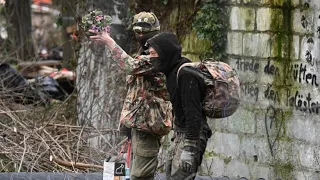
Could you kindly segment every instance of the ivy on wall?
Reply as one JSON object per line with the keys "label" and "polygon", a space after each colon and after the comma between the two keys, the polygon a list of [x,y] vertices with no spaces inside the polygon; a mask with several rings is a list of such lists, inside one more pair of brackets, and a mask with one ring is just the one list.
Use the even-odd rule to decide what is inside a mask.
{"label": "ivy on wall", "polygon": [[192,26],[196,33],[198,38],[203,39],[207,39],[211,41],[212,45],[212,54],[208,54],[204,55],[205,57],[200,58],[205,58],[210,56],[217,60],[221,60],[222,61],[226,59],[227,55],[226,51],[227,37],[227,31],[229,22],[228,17],[229,13],[226,4],[226,0],[206,0],[202,2],[201,8],[198,12]]}

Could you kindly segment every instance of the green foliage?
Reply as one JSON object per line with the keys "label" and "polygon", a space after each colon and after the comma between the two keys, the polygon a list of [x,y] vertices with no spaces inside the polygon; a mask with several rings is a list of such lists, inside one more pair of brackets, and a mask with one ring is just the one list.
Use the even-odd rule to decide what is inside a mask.
{"label": "green foliage", "polygon": [[58,27],[62,27],[63,23],[63,18],[61,14],[59,14],[59,15],[56,19],[56,23]]}
{"label": "green foliage", "polygon": [[223,0],[208,0],[203,2],[200,9],[197,14],[195,20],[192,25],[196,33],[198,38],[203,39],[209,39],[212,43],[212,50],[214,59],[219,60],[223,60],[227,57],[226,50],[227,39],[228,19],[228,11],[226,6],[226,2]]}

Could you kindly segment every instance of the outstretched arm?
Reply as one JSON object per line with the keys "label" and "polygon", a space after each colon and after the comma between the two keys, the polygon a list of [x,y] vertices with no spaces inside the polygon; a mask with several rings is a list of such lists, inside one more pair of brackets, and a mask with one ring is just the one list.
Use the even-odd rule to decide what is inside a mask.
{"label": "outstretched arm", "polygon": [[[125,73],[134,75],[151,73],[151,71],[153,67],[148,56],[144,55],[139,56],[136,58],[134,58],[130,56],[118,45],[116,43],[110,36],[108,32],[103,32],[90,37],[90,39],[95,42],[101,43],[106,45],[106,47],[110,50],[111,54],[111,58],[114,62],[118,64],[121,69],[125,71]],[[89,32],[93,32],[95,31],[91,31]]]}

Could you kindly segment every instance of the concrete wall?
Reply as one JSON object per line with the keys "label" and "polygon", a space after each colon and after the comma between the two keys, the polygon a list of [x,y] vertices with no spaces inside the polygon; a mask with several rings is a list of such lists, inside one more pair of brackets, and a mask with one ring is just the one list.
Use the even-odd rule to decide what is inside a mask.
{"label": "concrete wall", "polygon": [[263,178],[272,180],[278,178],[291,180],[296,179],[320,180],[320,95],[319,91],[320,77],[320,0],[229,0],[230,16],[230,28],[228,34],[228,45],[227,49],[230,64],[237,70],[241,81],[241,107],[233,116],[223,119],[208,120],[214,132],[208,144],[204,162],[202,163],[201,174],[208,174],[212,176],[225,176],[238,178],[245,177],[249,179]]}

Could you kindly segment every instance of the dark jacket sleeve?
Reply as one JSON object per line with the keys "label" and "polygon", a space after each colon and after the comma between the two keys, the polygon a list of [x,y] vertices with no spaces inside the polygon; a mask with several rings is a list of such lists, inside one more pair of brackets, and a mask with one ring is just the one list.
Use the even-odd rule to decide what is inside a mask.
{"label": "dark jacket sleeve", "polygon": [[203,85],[200,78],[193,74],[187,73],[182,73],[179,77],[178,86],[179,84],[180,93],[182,104],[183,109],[185,117],[186,131],[186,139],[194,140],[198,140],[200,135],[201,122],[203,114],[202,113],[202,101],[204,92],[203,91]]}

